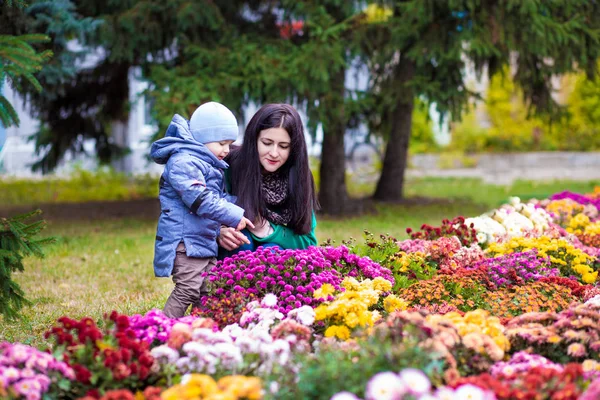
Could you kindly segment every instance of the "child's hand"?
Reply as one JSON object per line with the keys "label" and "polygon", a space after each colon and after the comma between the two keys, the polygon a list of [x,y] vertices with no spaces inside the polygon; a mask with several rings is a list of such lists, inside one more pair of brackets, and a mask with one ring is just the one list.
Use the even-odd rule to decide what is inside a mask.
{"label": "child's hand", "polygon": [[255,227],[253,223],[248,219],[244,217],[243,216],[240,222],[236,228],[237,231],[240,231],[246,228],[246,226],[250,226],[248,227],[253,228]]}

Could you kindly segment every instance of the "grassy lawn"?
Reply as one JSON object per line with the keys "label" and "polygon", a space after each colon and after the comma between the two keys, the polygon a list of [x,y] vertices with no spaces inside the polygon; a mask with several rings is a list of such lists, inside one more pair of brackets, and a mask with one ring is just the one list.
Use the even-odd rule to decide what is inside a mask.
{"label": "grassy lawn", "polygon": [[[43,334],[62,314],[77,318],[88,315],[98,320],[106,312],[113,310],[129,314],[144,313],[154,307],[161,308],[172,288],[171,280],[154,278],[152,267],[153,249],[156,221],[149,219],[116,219],[78,222],[50,221],[44,235],[57,237],[57,241],[46,249],[46,259],[27,258],[25,272],[14,276],[33,305],[23,310],[22,319],[15,321],[5,321],[0,318],[0,340],[16,341],[40,346],[44,345]],[[509,187],[486,185],[477,180],[453,179],[420,179],[407,182],[406,193],[409,197],[433,197],[443,199],[439,201],[413,201],[403,205],[382,204],[376,205],[376,213],[341,219],[319,218],[317,232],[320,242],[330,238],[337,243],[354,236],[361,243],[363,230],[367,229],[375,234],[388,233],[400,239],[406,237],[405,231],[407,227],[417,228],[424,223],[439,225],[442,219],[460,215],[475,216],[499,205],[511,195],[541,198],[562,190],[571,190],[584,193],[592,191],[599,182],[563,182],[543,183],[519,182]],[[372,187],[352,188],[354,194],[366,194]]]}

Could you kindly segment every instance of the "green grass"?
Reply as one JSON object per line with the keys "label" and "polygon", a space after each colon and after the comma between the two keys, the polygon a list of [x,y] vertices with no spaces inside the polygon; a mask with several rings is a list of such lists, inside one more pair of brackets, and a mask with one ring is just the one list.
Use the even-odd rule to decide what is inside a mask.
{"label": "green grass", "polygon": [[[170,279],[154,278],[152,266],[153,248],[156,223],[154,219],[136,220],[135,219],[70,222],[50,221],[44,236],[55,236],[58,240],[46,249],[46,259],[28,258],[25,263],[25,271],[14,276],[33,304],[22,311],[22,319],[15,321],[0,320],[0,341],[22,342],[41,347],[45,345],[43,334],[62,314],[77,318],[88,316],[97,319],[113,309],[127,314],[144,313],[155,306],[161,309],[172,288]],[[387,233],[399,239],[406,237],[405,231],[407,227],[417,228],[424,223],[439,225],[442,219],[460,215],[475,216],[497,206],[515,193],[524,197],[546,197],[552,193],[568,189],[583,193],[592,191],[597,182],[560,182],[544,183],[518,182],[509,187],[485,185],[476,180],[454,179],[421,179],[407,181],[406,194],[412,197],[421,196],[441,198],[446,200],[424,202],[414,201],[404,204],[379,204],[373,214],[337,219],[319,217],[317,235],[321,242],[331,238],[337,243],[354,236],[360,244],[365,229],[375,234]],[[358,193],[363,195],[372,190],[372,185],[362,187]]]}
{"label": "green grass", "polygon": [[158,196],[158,177],[149,175],[140,175],[132,177],[106,168],[102,168],[96,171],[77,169],[67,178],[61,178],[45,177],[39,180],[7,178],[0,177],[0,204],[4,206],[18,206],[45,203],[66,203],[92,201],[124,200],[154,197]]}
{"label": "green grass", "polygon": [[14,276],[33,305],[24,309],[23,318],[18,321],[0,321],[0,340],[39,344],[43,341],[42,335],[61,314],[79,318],[88,315],[96,319],[100,318],[104,312],[109,312],[114,309],[128,314],[142,313],[153,307],[161,307],[170,291],[170,281],[166,279],[154,279],[152,268],[152,256],[156,222],[137,220],[112,220],[91,223],[83,221],[77,224],[51,223],[45,233],[57,238],[56,242],[47,248],[45,258],[41,260],[33,258],[26,259],[25,272]]}
{"label": "green grass", "polygon": [[417,196],[436,197],[456,199],[465,199],[494,208],[500,205],[510,196],[518,196],[524,199],[536,198],[541,199],[546,198],[552,194],[566,190],[582,193],[592,192],[595,186],[600,186],[600,180],[590,181],[556,181],[536,182],[519,180],[510,185],[505,186],[486,184],[477,179],[422,178],[408,181],[405,187],[406,197]]}

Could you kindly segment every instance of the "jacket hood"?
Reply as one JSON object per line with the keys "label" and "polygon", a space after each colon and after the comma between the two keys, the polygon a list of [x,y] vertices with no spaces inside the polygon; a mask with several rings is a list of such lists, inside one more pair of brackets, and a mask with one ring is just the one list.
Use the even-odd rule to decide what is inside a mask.
{"label": "jacket hood", "polygon": [[224,169],[228,168],[228,164],[224,161],[219,159],[205,146],[194,139],[190,130],[188,121],[176,113],[168,127],[164,138],[158,140],[152,144],[150,154],[152,159],[159,164],[166,164],[170,157],[177,153],[186,153],[197,157],[209,163],[214,167]]}

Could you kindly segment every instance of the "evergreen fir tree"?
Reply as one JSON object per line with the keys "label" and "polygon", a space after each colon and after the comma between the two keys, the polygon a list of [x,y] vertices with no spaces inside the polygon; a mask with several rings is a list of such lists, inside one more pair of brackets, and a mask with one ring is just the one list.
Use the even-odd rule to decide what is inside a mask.
{"label": "evergreen fir tree", "polygon": [[[84,18],[77,13],[75,5],[70,0],[32,0],[23,10],[9,8],[0,13],[0,35],[21,35],[31,33],[48,36],[51,40],[33,47],[38,51],[51,51],[55,56],[34,75],[45,90],[39,92],[35,86],[21,79],[17,88],[32,116],[40,120],[40,130],[34,136],[37,151],[42,154],[41,159],[34,165],[34,169],[42,169],[45,173],[56,165],[64,153],[70,150],[81,151],[81,140],[75,140],[83,130],[93,131],[92,127],[105,126],[99,123],[94,113],[85,118],[87,102],[76,96],[73,92],[79,89],[94,99],[95,91],[89,87],[73,87],[78,84],[77,74],[85,62],[85,57],[91,51],[85,46],[100,24],[100,21],[90,18]],[[71,101],[80,112],[76,113],[70,112],[71,108],[66,104]],[[96,102],[92,106],[106,111],[107,107],[98,107]],[[102,153],[102,146],[97,152]]]}
{"label": "evergreen fir tree", "polygon": [[42,246],[52,241],[52,238],[40,239],[36,237],[45,226],[45,220],[40,220],[30,223],[26,222],[34,216],[41,214],[40,209],[32,212],[11,218],[0,218],[0,314],[9,319],[16,318],[20,309],[25,305],[30,304],[20,286],[10,278],[14,272],[20,272],[24,271],[23,258],[32,255],[43,258]]}
{"label": "evergreen fir tree", "polygon": [[457,120],[477,94],[470,91],[463,72],[468,62],[472,63],[477,74],[487,73],[490,78],[512,66],[514,70],[513,80],[520,89],[531,116],[534,112],[549,119],[562,115],[561,108],[552,97],[552,78],[575,71],[585,71],[590,79],[597,74],[597,61],[600,56],[600,4],[586,0],[538,1],[495,1],[475,2],[459,0],[374,0],[370,6],[373,13],[372,23],[360,25],[362,29],[356,32],[363,49],[362,55],[370,70],[371,86],[368,93],[372,97],[371,128],[387,134],[388,142],[381,176],[374,195],[375,199],[385,201],[397,201],[403,198],[404,175],[412,126],[411,116],[416,99],[423,99],[430,103],[435,103],[439,111]]}
{"label": "evergreen fir tree", "polygon": [[[325,135],[322,146],[322,153],[328,155],[322,158],[319,200],[323,211],[330,215],[356,212],[362,204],[351,200],[346,189],[344,139],[346,129],[355,127],[360,118],[362,94],[345,86],[345,76],[355,55],[352,44],[352,29],[360,20],[360,7],[353,2],[340,2],[336,0],[302,1],[287,0],[279,2],[256,1],[243,8],[223,13],[223,23],[220,27],[220,35],[209,40],[201,38],[185,44],[171,64],[150,66],[148,78],[152,86],[149,94],[155,102],[154,110],[161,126],[158,133],[162,134],[173,113],[189,116],[200,103],[211,100],[220,101],[239,113],[249,103],[262,104],[276,102],[294,103],[306,113],[308,129],[315,136],[318,127],[322,127]],[[236,16],[247,18],[241,23],[236,22]]]}
{"label": "evergreen fir tree", "polygon": [[[25,31],[16,34],[12,31],[9,35],[4,29],[0,29],[0,124],[6,127],[19,124],[20,120],[11,103],[2,94],[1,89],[6,80],[13,88],[22,89],[22,82],[27,82],[33,91],[40,92],[42,87],[34,74],[40,71],[42,67],[52,56],[52,52],[48,50],[39,51],[35,48],[36,44],[49,42],[50,38],[45,35],[35,34]],[[16,21],[24,15],[23,10],[26,4],[22,1],[8,1],[0,6],[1,14],[0,22],[6,18]]]}

